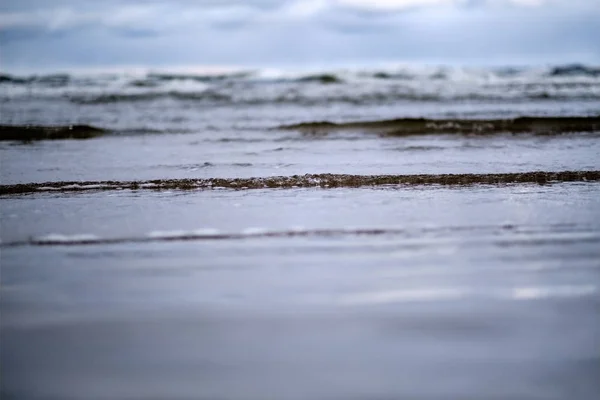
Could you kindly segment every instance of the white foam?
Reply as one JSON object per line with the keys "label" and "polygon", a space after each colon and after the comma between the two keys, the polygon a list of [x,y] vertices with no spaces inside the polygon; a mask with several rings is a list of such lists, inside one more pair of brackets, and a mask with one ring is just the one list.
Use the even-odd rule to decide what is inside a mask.
{"label": "white foam", "polygon": [[84,242],[97,241],[101,239],[97,236],[92,234],[78,234],[68,235],[53,233],[33,239],[35,242],[42,243],[63,243]]}
{"label": "white foam", "polygon": [[309,231],[303,226],[299,225],[295,226],[291,226],[290,228],[290,231],[296,233],[304,233]]}
{"label": "white foam", "polygon": [[178,238],[183,237],[190,236],[193,234],[191,231],[177,230],[174,230],[170,231],[152,231],[147,234],[147,237],[155,239],[161,239]]}
{"label": "white foam", "polygon": [[242,232],[242,234],[247,235],[257,235],[264,234],[269,232],[268,229],[260,227],[251,227],[244,229]]}
{"label": "white foam", "polygon": [[201,228],[203,229],[189,230],[155,231],[149,232],[146,236],[153,239],[168,239],[187,238],[194,237],[213,236],[221,234],[218,230],[209,228]]}
{"label": "white foam", "polygon": [[563,285],[559,286],[520,287],[512,289],[511,297],[516,300],[527,300],[560,297],[579,297],[594,294],[597,290],[596,286],[592,285]]}
{"label": "white foam", "polygon": [[456,288],[426,288],[422,289],[414,289],[370,292],[366,293],[358,293],[344,296],[337,301],[342,305],[371,305],[402,302],[427,301],[433,301],[457,299],[465,297],[467,293],[465,290]]}
{"label": "white foam", "polygon": [[60,189],[79,189],[83,188],[83,186],[78,184],[73,184],[69,185],[65,185],[60,187]]}
{"label": "white foam", "polygon": [[220,231],[216,229],[208,228],[202,228],[204,229],[199,229],[195,230],[192,232],[194,236],[212,236],[219,235],[220,233]]}

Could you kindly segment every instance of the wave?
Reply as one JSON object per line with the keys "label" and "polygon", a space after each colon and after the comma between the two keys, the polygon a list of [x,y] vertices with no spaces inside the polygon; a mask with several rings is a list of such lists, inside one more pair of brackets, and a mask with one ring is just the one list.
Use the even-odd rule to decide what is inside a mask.
{"label": "wave", "polygon": [[[573,230],[573,226],[562,224],[552,224],[545,226],[543,230],[509,224],[501,225],[399,228],[394,227],[380,228],[376,227],[358,228],[324,228],[308,229],[301,227],[296,227],[276,230],[257,227],[244,229],[240,231],[223,231],[216,229],[208,228],[185,230],[152,231],[145,234],[134,236],[114,237],[102,237],[92,234],[67,234],[53,233],[21,240],[0,243],[2,247],[31,246],[69,246],[159,242],[235,240],[273,238],[324,237],[381,236],[401,236],[405,238],[421,238],[425,235],[435,233],[448,235],[454,233],[469,233],[478,237],[491,235],[503,244],[512,244],[525,241],[546,242],[583,241],[596,242],[600,241],[600,235],[592,229],[581,227]],[[523,233],[526,237],[514,237]]]}
{"label": "wave", "polygon": [[[363,133],[373,133],[383,136],[399,136],[441,134],[488,135],[508,133],[517,134],[553,135],[577,132],[600,132],[600,116],[596,117],[521,117],[513,119],[484,120],[474,119],[441,119],[407,118],[386,120],[337,123],[326,121],[305,122],[291,125],[281,125],[270,129],[277,130],[291,130],[298,131],[306,135],[325,135],[332,132],[351,131]],[[151,128],[120,129],[106,128],[83,124],[72,125],[0,125],[0,141],[18,141],[27,142],[44,140],[87,139],[108,135],[128,135],[184,133],[188,130],[159,130]],[[248,138],[216,138],[215,142],[260,142],[264,139]],[[296,138],[274,138],[273,141],[305,140],[301,135]]]}
{"label": "wave", "polygon": [[530,133],[542,135],[548,135],[572,132],[591,132],[600,131],[600,116],[595,117],[523,117],[512,119],[489,119],[485,120],[408,118],[400,119],[338,123],[327,121],[309,122],[280,126],[276,129],[289,130],[297,130],[307,134],[326,134],[333,131],[352,131],[371,132],[387,136],[399,136],[450,133],[456,133],[473,135],[482,135],[504,133]]}
{"label": "wave", "polygon": [[136,102],[153,101],[168,98],[183,100],[188,100],[205,101],[213,103],[230,103],[233,98],[229,95],[210,90],[195,92],[180,92],[176,91],[135,93],[115,93],[105,94],[83,95],[73,95],[69,96],[69,100],[73,103],[78,104],[105,104],[125,102]]}
{"label": "wave", "polygon": [[53,74],[37,76],[18,76],[7,74],[0,74],[0,83],[25,84],[36,84],[53,87],[62,87],[67,85],[71,80],[71,76],[68,74]]}
{"label": "wave", "polygon": [[373,236],[399,234],[405,230],[395,229],[368,228],[364,229],[316,229],[308,230],[299,228],[287,230],[271,230],[260,228],[249,228],[239,232],[223,232],[213,229],[201,229],[185,231],[181,230],[167,231],[153,231],[143,236],[137,237],[122,237],[104,238],[91,234],[84,234],[64,235],[55,233],[33,238],[26,241],[3,243],[4,246],[36,245],[40,246],[51,245],[78,245],[111,244],[137,242],[158,242],[162,241],[211,240],[243,239],[250,238],[284,238],[288,237],[337,236]]}
{"label": "wave", "polygon": [[27,85],[36,85],[60,87],[68,85],[81,86],[111,85],[116,82],[128,86],[149,87],[174,83],[214,83],[218,84],[239,82],[248,83],[278,83],[285,82],[330,84],[335,83],[353,83],[371,80],[380,80],[405,82],[416,81],[420,83],[431,81],[453,81],[462,83],[527,82],[541,83],[546,82],[562,82],[566,80],[556,78],[582,78],[587,82],[594,82],[600,75],[600,67],[580,64],[569,64],[540,68],[516,68],[512,67],[496,68],[428,67],[401,67],[381,69],[357,69],[298,71],[282,70],[251,70],[223,73],[181,73],[159,72],[133,73],[125,71],[108,73],[78,74],[61,73],[41,75],[19,75],[0,73],[0,84]]}
{"label": "wave", "polygon": [[65,97],[74,104],[97,105],[116,103],[149,102],[166,99],[171,99],[185,101],[193,101],[210,106],[256,106],[271,105],[324,106],[334,104],[366,105],[381,104],[388,104],[396,102],[413,102],[484,101],[562,100],[567,101],[577,100],[584,101],[595,101],[600,100],[600,84],[597,93],[586,86],[574,85],[570,88],[558,88],[542,91],[533,90],[529,93],[523,93],[515,89],[513,94],[491,92],[469,93],[421,93],[409,90],[397,92],[393,90],[384,91],[374,88],[370,91],[358,93],[352,88],[338,92],[331,93],[327,92],[320,93],[304,92],[288,88],[280,88],[270,91],[263,91],[256,88],[245,90],[241,89],[223,88],[193,91],[161,90],[139,93],[99,93],[68,94],[58,97]]}
{"label": "wave", "polygon": [[228,80],[239,80],[252,77],[254,73],[251,71],[243,71],[241,72],[218,74],[181,74],[159,73],[150,73],[146,76],[148,80],[166,81],[166,82],[173,81],[187,81],[185,80],[201,82],[220,82]]}
{"label": "wave", "polygon": [[464,81],[476,79],[515,78],[538,79],[562,77],[570,77],[595,78],[600,77],[600,66],[577,64],[564,64],[540,68],[528,67],[472,68],[443,66],[405,66],[381,68],[298,71],[286,70],[243,70],[221,73],[188,73],[148,71],[144,73],[132,73],[125,70],[120,73],[112,71],[103,73],[81,74],[58,73],[37,75],[20,75],[0,73],[0,83],[9,84],[37,84],[59,86],[70,84],[88,84],[97,79],[103,82],[109,82],[125,78],[130,83],[146,86],[146,84],[165,83],[177,81],[184,81],[205,83],[230,81],[291,82],[314,82],[326,84],[353,81],[362,78],[406,81],[415,80],[457,80]]}
{"label": "wave", "polygon": [[45,140],[68,139],[86,139],[106,135],[109,131],[105,129],[87,125],[44,126],[28,125],[0,125],[0,141],[24,141]]}
{"label": "wave", "polygon": [[286,176],[243,178],[172,179],[165,179],[142,181],[110,181],[58,182],[32,183],[5,185],[0,185],[0,195],[10,195],[45,192],[74,192],[108,190],[201,190],[224,189],[246,190],[255,189],[329,188],[395,185],[393,186],[452,185],[474,185],[483,184],[488,185],[527,184],[531,183],[544,184],[556,182],[600,181],[600,171],[563,171],[559,172],[533,171],[520,173],[476,174],[432,174],[410,175],[358,175],[336,174],[313,174]]}
{"label": "wave", "polygon": [[86,76],[73,74],[59,74],[34,76],[0,75],[0,102],[22,99],[49,100],[67,100],[77,104],[102,104],[152,101],[164,99],[194,101],[209,105],[239,105],[246,106],[276,104],[308,106],[328,105],[333,103],[358,105],[389,104],[393,102],[427,101],[436,102],[463,101],[522,101],[533,100],[600,101],[600,67],[580,65],[566,65],[544,68],[483,68],[427,67],[354,70],[324,70],[295,72],[262,70],[219,74],[189,74],[152,72],[132,74],[98,74]]}
{"label": "wave", "polygon": [[600,67],[590,67],[580,64],[570,64],[566,65],[554,67],[549,71],[548,76],[568,76],[570,77],[577,76],[600,77]]}
{"label": "wave", "polygon": [[28,142],[44,140],[62,140],[73,139],[78,140],[89,139],[107,135],[118,135],[125,136],[136,135],[178,133],[186,133],[190,131],[182,129],[174,130],[159,130],[151,128],[115,129],[103,128],[95,126],[82,124],[76,124],[74,125],[51,125],[47,126],[39,125],[0,125],[0,141],[15,141]]}
{"label": "wave", "polygon": [[316,82],[324,84],[340,83],[344,80],[339,76],[335,74],[327,73],[329,74],[325,74],[309,75],[305,76],[295,79],[295,81],[300,82]]}
{"label": "wave", "polygon": [[[27,239],[8,242],[1,242],[1,247],[9,247],[29,245],[42,246],[60,245],[65,246],[115,244],[137,242],[201,241],[218,240],[232,240],[266,238],[328,237],[367,236],[396,236],[401,235],[406,238],[421,238],[425,235],[435,233],[450,234],[459,232],[464,233],[470,233],[479,237],[483,235],[493,235],[497,237],[499,233],[516,234],[527,234],[527,240],[534,236],[536,240],[555,240],[596,241],[600,240],[600,235],[588,227],[561,223],[547,225],[543,229],[509,224],[497,225],[439,227],[425,227],[403,228],[394,227],[336,228],[317,228],[309,229],[301,227],[294,227],[287,229],[271,229],[259,227],[252,227],[237,231],[223,231],[211,228],[205,228],[189,230],[181,230],[151,231],[141,235],[118,237],[103,237],[88,233],[80,234],[70,234],[52,233]],[[512,241],[520,239],[512,238],[505,238]]]}

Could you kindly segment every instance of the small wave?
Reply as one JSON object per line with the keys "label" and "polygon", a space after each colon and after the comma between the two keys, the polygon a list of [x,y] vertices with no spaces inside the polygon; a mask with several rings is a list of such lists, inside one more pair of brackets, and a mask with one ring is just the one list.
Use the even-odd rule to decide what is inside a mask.
{"label": "small wave", "polygon": [[125,136],[166,133],[186,133],[190,131],[184,129],[174,130],[159,130],[151,128],[115,129],[104,128],[82,124],[74,125],[47,126],[35,125],[0,125],[0,141],[13,141],[28,142],[44,140],[56,140],[77,139],[75,140],[89,139],[112,134]]}
{"label": "small wave", "polygon": [[301,82],[316,82],[324,84],[328,84],[339,83],[343,82],[342,78],[334,74],[318,74],[314,75],[307,75],[296,79],[296,81]]}
{"label": "small wave", "polygon": [[523,90],[513,89],[513,93],[509,94],[505,92],[497,93],[501,89],[495,89],[489,92],[479,92],[475,88],[473,93],[435,92],[420,91],[416,89],[406,89],[406,92],[390,90],[386,92],[375,88],[371,91],[358,93],[352,88],[346,88],[339,92],[316,93],[304,92],[301,88],[295,89],[287,89],[277,88],[273,91],[264,91],[262,87],[256,85],[251,88],[224,89],[216,88],[189,91],[163,90],[157,87],[152,87],[147,83],[138,82],[134,85],[149,85],[144,88],[156,90],[140,93],[101,93],[69,94],[65,95],[72,103],[89,105],[134,102],[147,102],[165,99],[171,99],[185,101],[194,101],[208,105],[224,105],[261,106],[271,104],[283,105],[287,104],[305,106],[329,105],[333,103],[359,105],[378,104],[388,104],[394,102],[442,102],[455,101],[560,100],[568,101],[575,100],[590,101],[600,99],[600,95],[589,86],[578,87],[574,83],[570,88],[542,90],[534,90],[530,93]]}
{"label": "small wave", "polygon": [[218,166],[223,166],[246,167],[252,167],[254,164],[246,162],[226,163],[222,163],[204,162],[200,163],[177,165],[157,165],[157,168],[165,168],[181,170],[190,171],[195,171],[203,169],[212,168]]}
{"label": "small wave", "polygon": [[221,74],[181,74],[159,73],[149,73],[146,78],[150,80],[167,81],[180,81],[184,80],[200,82],[219,82],[229,80],[234,80],[245,79],[255,74],[251,71],[238,72]]}
{"label": "small wave", "polygon": [[56,87],[63,87],[67,85],[71,80],[70,75],[66,74],[56,74],[22,77],[24,76],[16,76],[8,74],[0,74],[0,83],[23,84],[38,84],[43,86]]}
{"label": "small wave", "polygon": [[474,134],[519,133],[550,134],[557,134],[571,132],[589,132],[600,131],[600,116],[598,117],[523,117],[512,119],[482,120],[405,118],[401,119],[339,123],[324,121],[309,122],[280,126],[275,129],[296,130],[310,134],[324,134],[334,131],[350,130],[372,132],[388,136],[398,136],[447,133]]}
{"label": "small wave", "polygon": [[593,285],[564,285],[560,286],[541,286],[519,287],[513,289],[511,297],[515,300],[532,300],[549,298],[554,297],[579,297],[593,294],[597,292],[597,287]]}
{"label": "small wave", "polygon": [[128,102],[151,101],[166,97],[170,94],[168,93],[153,92],[149,93],[117,93],[93,95],[80,95],[70,96],[69,100],[73,103],[78,104],[87,104],[91,105],[96,104],[103,104],[123,102]]}
{"label": "small wave", "polygon": [[[397,73],[380,71],[376,72],[371,75],[366,75],[377,79],[396,80],[411,80],[416,78],[416,76],[412,74],[408,73],[396,72]],[[439,76],[442,77],[442,75]]]}
{"label": "small wave", "polygon": [[240,190],[255,189],[318,188],[331,188],[393,185],[398,186],[423,185],[474,185],[481,184],[490,185],[523,184],[533,183],[544,184],[555,182],[596,181],[600,180],[600,171],[568,171],[556,172],[535,171],[531,172],[488,174],[433,174],[411,175],[358,175],[336,174],[313,174],[286,176],[243,178],[172,179],[165,179],[145,181],[104,181],[31,183],[8,185],[0,185],[0,195],[9,195],[44,192],[69,192],[99,190],[139,190],[143,189],[162,190],[207,190],[221,188]]}
{"label": "small wave", "polygon": [[99,104],[105,104],[127,102],[138,102],[153,101],[168,98],[183,100],[191,100],[213,102],[227,103],[232,101],[232,96],[212,90],[205,90],[197,92],[190,92],[168,91],[164,92],[158,91],[154,92],[134,93],[117,93],[89,95],[75,95],[69,96],[69,100],[73,103],[78,104],[86,104],[90,105]]}
{"label": "small wave", "polygon": [[[563,241],[568,240],[578,242],[582,240],[598,242],[600,236],[595,232],[574,232],[570,231],[566,234],[548,234],[549,230],[558,229],[558,231],[564,230],[564,226],[560,224],[552,224],[543,229],[531,229],[523,226],[503,225],[438,227],[403,228],[392,227],[384,228],[373,227],[357,228],[315,228],[291,227],[287,229],[271,229],[264,227],[250,227],[236,231],[223,231],[212,228],[204,228],[189,230],[155,230],[142,235],[119,237],[100,237],[93,234],[69,234],[53,233],[20,241],[0,242],[2,247],[33,245],[43,246],[50,245],[78,245],[115,244],[137,242],[200,241],[217,240],[232,240],[266,238],[327,237],[370,236],[401,236],[405,238],[417,238],[422,239],[423,235],[436,234],[451,235],[457,232],[467,233],[478,239],[483,236],[494,237],[494,242],[500,246],[519,243]],[[516,294],[522,298],[530,298],[535,296],[529,291],[523,291]],[[519,237],[519,233],[527,233],[527,236]]]}
{"label": "small wave", "polygon": [[445,150],[448,148],[441,146],[426,145],[422,145],[420,146],[401,146],[392,148],[392,150],[396,151],[405,152],[411,152],[432,151],[440,151]]}
{"label": "small wave", "polygon": [[8,74],[0,74],[0,83],[22,84],[30,83],[32,78],[20,77]]}
{"label": "small wave", "polygon": [[598,288],[593,285],[586,284],[584,285],[566,285],[502,288],[490,291],[480,291],[476,289],[463,287],[429,287],[416,289],[364,292],[359,292],[341,296],[336,299],[336,303],[343,306],[354,306],[359,305],[363,306],[411,302],[450,301],[472,297],[521,301],[528,300],[542,300],[552,298],[574,298],[591,296],[597,294]]}
{"label": "small wave", "polygon": [[600,68],[590,67],[579,64],[572,64],[568,65],[559,66],[555,67],[550,70],[548,75],[553,77],[558,76],[567,76],[571,77],[573,76],[577,76],[600,77]]}
{"label": "small wave", "polygon": [[22,241],[2,243],[2,246],[11,246],[34,245],[40,246],[59,245],[73,245],[114,244],[137,242],[158,242],[195,240],[193,241],[263,238],[317,237],[348,236],[371,236],[392,235],[406,233],[401,229],[384,229],[374,228],[352,229],[311,229],[295,228],[287,230],[272,230],[265,228],[254,227],[235,232],[225,232],[210,228],[187,230],[152,231],[145,235],[132,237],[100,237],[90,234],[81,234],[67,235],[54,233],[38,237],[34,237],[26,241]]}
{"label": "small wave", "polygon": [[87,139],[103,135],[109,132],[108,130],[88,125],[45,126],[27,125],[0,125],[0,141],[25,141],[44,140],[67,139]]}

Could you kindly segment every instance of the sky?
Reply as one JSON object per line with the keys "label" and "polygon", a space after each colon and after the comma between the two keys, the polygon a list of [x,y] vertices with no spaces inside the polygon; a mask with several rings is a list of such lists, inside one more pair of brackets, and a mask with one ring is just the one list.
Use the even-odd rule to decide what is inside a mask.
{"label": "sky", "polygon": [[313,67],[354,65],[361,66],[395,62],[428,64],[491,65],[526,65],[578,63],[600,64],[600,0],[136,0],[0,0],[0,70],[8,71],[135,66],[146,67],[190,66]]}

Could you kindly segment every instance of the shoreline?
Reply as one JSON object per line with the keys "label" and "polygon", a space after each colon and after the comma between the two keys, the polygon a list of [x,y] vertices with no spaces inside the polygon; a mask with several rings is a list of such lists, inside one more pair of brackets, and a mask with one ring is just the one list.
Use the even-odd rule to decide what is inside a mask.
{"label": "shoreline", "polygon": [[154,190],[204,190],[222,188],[240,190],[279,188],[309,188],[313,187],[328,188],[394,185],[407,186],[438,185],[461,186],[482,184],[493,185],[537,183],[535,184],[546,184],[556,182],[575,182],[600,181],[600,170],[590,171],[561,171],[557,172],[543,171],[535,171],[519,173],[477,174],[430,174],[408,175],[359,175],[337,174],[313,174],[286,176],[243,178],[172,179],[166,179],[135,181],[65,181],[0,185],[0,196],[37,193],[42,192],[68,192],[147,189]]}

